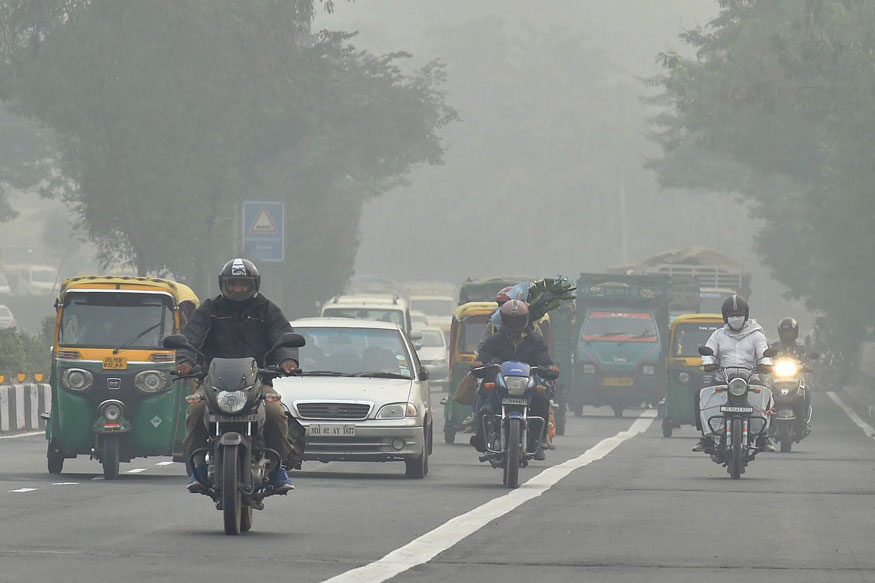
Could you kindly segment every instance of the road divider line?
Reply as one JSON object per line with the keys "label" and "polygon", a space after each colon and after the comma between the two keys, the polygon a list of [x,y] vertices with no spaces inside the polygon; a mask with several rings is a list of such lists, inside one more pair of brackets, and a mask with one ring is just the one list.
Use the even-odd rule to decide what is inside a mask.
{"label": "road divider line", "polygon": [[165,466],[172,465],[177,462],[169,461],[164,461],[156,463],[156,466]]}
{"label": "road divider line", "polygon": [[36,488],[22,488],[18,489],[8,491],[14,493],[23,493],[35,491],[38,489]]}
{"label": "road divider line", "polygon": [[521,486],[466,513],[456,517],[374,562],[330,578],[324,583],[381,583],[416,566],[427,563],[440,553],[454,546],[492,521],[501,517],[528,501],[538,497],[572,472],[603,458],[623,443],[646,431],[656,416],[656,410],[646,410],[628,429],[601,441],[577,457],[544,470]]}
{"label": "road divider line", "polygon": [[45,435],[45,431],[32,431],[34,432],[19,433],[12,435],[0,435],[0,439],[13,439],[26,437],[30,437],[38,435]]}
{"label": "road divider line", "polygon": [[853,409],[844,403],[834,391],[827,391],[827,394],[834,403],[845,412],[852,422],[862,429],[863,432],[870,438],[875,439],[875,428],[874,428],[863,420]]}
{"label": "road divider line", "polygon": [[52,485],[57,486],[75,485],[79,485],[78,484],[77,482],[60,482],[56,483],[52,483]]}
{"label": "road divider line", "polygon": [[134,474],[141,473],[147,471],[147,468],[136,468],[134,469],[129,470],[125,473]]}

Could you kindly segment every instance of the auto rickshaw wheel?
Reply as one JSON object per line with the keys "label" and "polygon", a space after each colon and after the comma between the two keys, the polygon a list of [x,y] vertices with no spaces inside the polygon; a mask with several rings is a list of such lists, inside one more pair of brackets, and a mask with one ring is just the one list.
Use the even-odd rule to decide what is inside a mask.
{"label": "auto rickshaw wheel", "polygon": [[780,441],[780,451],[783,453],[787,453],[791,452],[792,447],[792,443],[789,438],[787,438]]}
{"label": "auto rickshaw wheel", "polygon": [[452,444],[455,442],[456,430],[451,427],[444,427],[444,439],[446,444]]}
{"label": "auto rickshaw wheel", "polygon": [[662,432],[664,437],[668,438],[672,438],[673,428],[673,423],[668,417],[662,419]]}
{"label": "auto rickshaw wheel", "polygon": [[120,461],[119,452],[119,438],[115,435],[106,435],[103,440],[103,451],[102,460],[104,479],[109,480],[117,479],[119,475],[119,465]]}
{"label": "auto rickshaw wheel", "polygon": [[583,412],[583,408],[584,406],[582,402],[575,402],[573,406],[573,411],[575,416],[580,417],[582,416]]}
{"label": "auto rickshaw wheel", "polygon": [[567,403],[563,400],[558,403],[558,405],[554,411],[555,419],[555,433],[560,436],[565,435],[567,416]]}
{"label": "auto rickshaw wheel", "polygon": [[59,451],[51,441],[48,443],[47,454],[47,463],[49,474],[59,474],[62,472],[64,463],[64,457],[63,452]]}

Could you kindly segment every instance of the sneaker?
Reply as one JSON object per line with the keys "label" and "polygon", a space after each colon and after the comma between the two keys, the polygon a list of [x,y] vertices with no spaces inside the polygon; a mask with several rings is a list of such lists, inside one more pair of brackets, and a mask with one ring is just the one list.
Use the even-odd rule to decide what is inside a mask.
{"label": "sneaker", "polygon": [[538,461],[542,461],[546,460],[546,455],[545,451],[542,447],[538,447],[535,452],[533,458]]}
{"label": "sneaker", "polygon": [[714,443],[712,438],[708,437],[701,437],[696,445],[692,449],[693,452],[709,452],[713,451],[714,447]]}
{"label": "sneaker", "polygon": [[204,493],[209,489],[197,478],[200,477],[205,483],[207,474],[207,469],[205,465],[198,465],[194,470],[186,487],[187,490],[191,493]]}
{"label": "sneaker", "polygon": [[275,473],[271,483],[275,493],[283,493],[294,489],[295,487],[287,475],[285,470],[281,465]]}
{"label": "sneaker", "polygon": [[478,435],[479,434],[475,434],[470,437],[469,444],[473,447],[479,452],[484,453],[486,452],[486,448],[482,436]]}

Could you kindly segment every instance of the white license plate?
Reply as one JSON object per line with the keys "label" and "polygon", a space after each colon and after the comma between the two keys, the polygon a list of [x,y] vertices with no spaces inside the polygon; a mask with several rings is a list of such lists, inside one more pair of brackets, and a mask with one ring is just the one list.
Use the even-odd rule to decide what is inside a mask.
{"label": "white license plate", "polygon": [[336,424],[312,424],[307,427],[307,433],[309,436],[320,437],[354,437],[356,432],[356,426],[353,424],[346,424],[342,425]]}
{"label": "white license plate", "polygon": [[719,410],[723,413],[738,413],[742,414],[747,413],[751,413],[755,410],[751,407],[743,407],[725,406],[721,406]]}
{"label": "white license plate", "polygon": [[527,399],[521,398],[502,398],[502,405],[520,405],[524,406],[528,405]]}
{"label": "white license plate", "polygon": [[241,423],[254,422],[258,420],[258,414],[250,414],[239,416],[229,415],[209,414],[208,419],[210,423],[226,422],[227,423]]}

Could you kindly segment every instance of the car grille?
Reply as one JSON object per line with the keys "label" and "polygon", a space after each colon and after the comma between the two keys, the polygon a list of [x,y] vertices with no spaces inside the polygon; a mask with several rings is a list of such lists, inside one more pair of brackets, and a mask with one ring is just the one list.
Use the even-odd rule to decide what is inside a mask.
{"label": "car grille", "polygon": [[371,408],[371,404],[363,403],[331,402],[323,402],[321,403],[301,403],[297,404],[297,409],[301,417],[305,419],[337,419],[360,420],[366,418]]}

